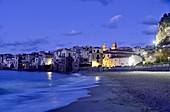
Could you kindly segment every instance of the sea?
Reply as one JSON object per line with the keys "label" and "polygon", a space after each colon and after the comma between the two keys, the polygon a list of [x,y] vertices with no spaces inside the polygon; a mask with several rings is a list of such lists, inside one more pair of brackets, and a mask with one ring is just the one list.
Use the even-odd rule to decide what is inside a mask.
{"label": "sea", "polygon": [[95,87],[99,85],[100,77],[98,76],[85,76],[80,74],[74,73],[76,74],[64,74],[49,72],[35,72],[15,71],[0,71],[0,112],[41,112],[66,106],[73,102],[77,101],[80,98],[90,97],[89,91],[86,89],[88,88]]}

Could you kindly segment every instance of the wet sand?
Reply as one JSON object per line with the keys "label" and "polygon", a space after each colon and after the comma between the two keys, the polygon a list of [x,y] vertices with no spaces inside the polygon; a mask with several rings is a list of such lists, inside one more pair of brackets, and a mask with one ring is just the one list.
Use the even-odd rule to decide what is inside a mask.
{"label": "wet sand", "polygon": [[101,76],[100,86],[93,88],[89,89],[91,97],[79,99],[79,100],[65,107],[48,111],[51,112],[157,112],[155,111],[164,112],[170,112],[170,72],[161,72],[157,73],[151,72],[111,72],[107,73],[92,73],[89,75],[100,76]]}

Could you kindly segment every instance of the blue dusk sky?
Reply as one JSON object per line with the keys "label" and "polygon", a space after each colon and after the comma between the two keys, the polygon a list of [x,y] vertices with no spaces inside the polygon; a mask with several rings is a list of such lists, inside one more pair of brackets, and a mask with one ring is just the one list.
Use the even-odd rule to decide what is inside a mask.
{"label": "blue dusk sky", "polygon": [[133,47],[138,45],[143,46],[148,44],[152,44],[152,42],[156,37],[157,28],[157,24],[164,13],[170,12],[170,0],[0,0],[0,53],[20,53],[36,51],[43,50],[50,50],[52,51],[61,48],[68,48],[77,45],[82,46],[86,45],[97,46],[102,46],[104,42],[110,47],[112,43],[117,42],[119,46],[129,46]]}

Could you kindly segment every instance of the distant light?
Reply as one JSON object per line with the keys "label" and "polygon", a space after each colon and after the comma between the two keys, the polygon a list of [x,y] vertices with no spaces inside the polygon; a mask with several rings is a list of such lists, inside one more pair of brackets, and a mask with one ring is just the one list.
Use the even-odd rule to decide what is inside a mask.
{"label": "distant light", "polygon": [[46,65],[48,65],[52,64],[52,58],[48,58],[50,59],[47,59],[47,61]]}
{"label": "distant light", "polygon": [[168,57],[168,60],[170,60],[170,57]]}
{"label": "distant light", "polygon": [[157,45],[156,41],[154,40],[152,43],[155,45]]}
{"label": "distant light", "polygon": [[95,78],[96,81],[99,81],[100,79],[99,75],[98,77],[97,75]]}

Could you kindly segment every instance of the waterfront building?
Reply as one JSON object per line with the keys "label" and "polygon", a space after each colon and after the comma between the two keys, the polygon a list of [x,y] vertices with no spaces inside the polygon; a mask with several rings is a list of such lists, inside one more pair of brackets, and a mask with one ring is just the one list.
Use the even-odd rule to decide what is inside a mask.
{"label": "waterfront building", "polygon": [[22,61],[22,54],[18,54],[14,56],[14,61],[15,59],[14,65],[14,69],[17,70],[22,70],[23,66]]}
{"label": "waterfront building", "polygon": [[9,69],[7,68],[12,69],[14,68],[14,64],[15,60],[13,55],[11,54],[3,54],[1,58],[3,68]]}
{"label": "waterfront building", "polygon": [[144,48],[139,47],[141,46],[137,46],[132,49],[135,53],[136,54],[143,56],[144,50],[145,52]]}
{"label": "waterfront building", "polygon": [[73,60],[72,65],[72,71],[75,72],[79,71],[79,69],[81,65],[80,61],[80,57],[79,53],[73,52],[72,55]]}
{"label": "waterfront building", "polygon": [[48,51],[46,52],[41,52],[39,53],[41,62],[40,63],[41,69],[48,70],[50,70],[52,65],[53,58],[53,54]]}
{"label": "waterfront building", "polygon": [[54,58],[53,59],[54,61],[53,66],[55,71],[64,72],[69,72],[73,70],[73,64],[72,66],[73,63],[72,52],[73,54],[72,50],[64,48],[65,49],[60,49],[55,51],[54,54]]}
{"label": "waterfront building", "polygon": [[91,65],[92,61],[92,54],[91,56],[92,50],[92,46],[85,46],[79,47],[81,46],[75,46],[71,49],[74,53],[75,51],[79,56],[79,62],[80,60],[79,65],[81,67],[90,67],[92,64]]}
{"label": "waterfront building", "polygon": [[102,66],[103,62],[103,49],[100,47],[93,47],[92,50],[92,55],[91,53],[92,59],[92,67],[97,67]]}
{"label": "waterfront building", "polygon": [[109,67],[124,66],[134,66],[139,63],[143,61],[142,57],[136,54],[135,55],[135,51],[134,53],[131,48],[127,47],[125,47],[117,48],[117,46],[115,43],[114,46],[111,46],[115,48],[113,49],[112,47],[112,49],[108,51],[104,51],[103,62],[103,66],[105,67]]}

